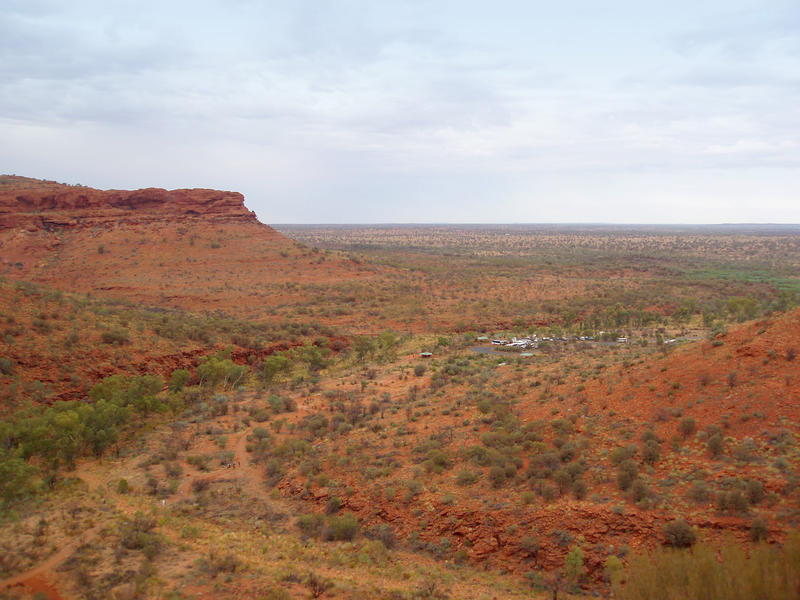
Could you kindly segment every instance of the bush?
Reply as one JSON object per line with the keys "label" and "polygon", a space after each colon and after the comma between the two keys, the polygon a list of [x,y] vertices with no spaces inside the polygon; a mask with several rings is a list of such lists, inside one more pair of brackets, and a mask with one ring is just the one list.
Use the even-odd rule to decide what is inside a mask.
{"label": "bush", "polygon": [[0,374],[5,375],[12,375],[14,371],[14,362],[12,359],[3,357],[4,358],[0,358]]}
{"label": "bush", "polygon": [[359,525],[357,518],[351,513],[345,513],[344,515],[331,517],[325,526],[322,531],[322,539],[325,541],[349,541],[355,538],[358,531]]}
{"label": "bush", "polygon": [[424,375],[426,371],[426,366],[422,364],[417,364],[414,368],[414,374],[416,377],[420,377]]}
{"label": "bush", "polygon": [[663,531],[667,544],[676,548],[684,548],[692,546],[695,542],[696,538],[696,534],[690,525],[684,520],[676,520],[665,525]]}
{"label": "bush", "polygon": [[456,481],[457,485],[462,486],[467,486],[472,485],[477,482],[479,478],[478,474],[472,471],[468,470],[462,470],[457,474]]}
{"label": "bush", "polygon": [[763,518],[758,517],[752,522],[749,534],[752,541],[756,542],[766,540],[769,534],[768,524]]}
{"label": "bush", "polygon": [[695,502],[699,504],[707,502],[710,497],[710,492],[707,483],[701,480],[695,480],[689,491],[689,497]]}
{"label": "bush", "polygon": [[324,525],[324,516],[317,514],[303,514],[298,517],[296,524],[303,537],[318,537],[320,534]]}
{"label": "bush", "polygon": [[654,440],[648,440],[644,445],[642,453],[642,458],[645,463],[652,465],[656,463],[660,458],[660,446],[658,442]]}
{"label": "bush", "polygon": [[617,478],[618,488],[623,491],[627,491],[633,483],[637,476],[638,471],[638,467],[634,461],[628,459],[619,464]]}
{"label": "bush", "polygon": [[626,447],[618,447],[613,450],[610,455],[610,459],[613,465],[618,465],[624,461],[630,459],[636,454],[636,450],[635,446],[630,446]]}
{"label": "bush", "polygon": [[178,392],[188,383],[191,378],[191,375],[189,371],[185,369],[176,369],[172,371],[169,384],[169,390],[173,392]]}
{"label": "bush", "polygon": [[636,478],[631,486],[632,497],[633,501],[638,503],[646,498],[649,494],[649,490],[647,484],[640,478]]}
{"label": "bush", "polygon": [[255,427],[253,430],[252,434],[258,441],[269,439],[270,435],[269,431],[263,427]]}
{"label": "bush", "polygon": [[573,483],[572,487],[572,491],[575,498],[579,500],[585,498],[588,492],[588,488],[587,485],[583,479],[578,479]]}
{"label": "bush", "polygon": [[505,471],[502,467],[495,465],[490,468],[489,471],[488,476],[491,483],[492,487],[497,488],[501,487],[505,483],[506,475]]}
{"label": "bush", "polygon": [[127,480],[123,478],[118,480],[117,488],[117,492],[121,494],[125,494],[129,492],[130,488],[129,484]]}
{"label": "bush", "polygon": [[624,569],[622,561],[616,555],[609,555],[604,562],[604,579],[613,585],[617,585],[622,580],[624,573]]}
{"label": "bush", "polygon": [[240,563],[239,559],[232,553],[228,553],[222,554],[215,550],[211,550],[207,559],[200,559],[197,564],[201,570],[213,577],[222,572],[227,573],[234,573],[239,569]]}
{"label": "bush", "polygon": [[121,329],[115,329],[113,330],[104,331],[101,335],[101,342],[107,344],[123,345],[130,342],[128,331]]}
{"label": "bush", "polygon": [[761,481],[754,479],[752,479],[747,482],[746,490],[747,498],[750,504],[753,505],[759,504],[765,497],[764,487]]}
{"label": "bush", "polygon": [[567,580],[573,583],[577,583],[581,578],[585,572],[584,561],[584,556],[581,548],[576,546],[566,555],[564,571]]}
{"label": "bush", "polygon": [[691,417],[686,417],[680,422],[679,427],[679,432],[684,438],[688,438],[690,436],[695,432],[696,428],[696,424],[695,420]]}
{"label": "bush", "polygon": [[720,433],[716,433],[709,437],[707,443],[707,447],[713,458],[717,458],[722,454],[724,447],[724,443],[722,435]]}
{"label": "bush", "polygon": [[124,521],[119,527],[120,542],[124,548],[136,550],[141,550],[147,558],[153,558],[160,550],[162,541],[160,536],[152,532],[156,525],[156,520],[137,511],[132,521]]}
{"label": "bush", "polygon": [[450,468],[451,464],[450,458],[442,450],[436,449],[432,449],[427,454],[424,463],[426,470],[436,473],[440,473],[446,469]]}
{"label": "bush", "polygon": [[394,531],[390,525],[386,524],[382,524],[378,526],[373,527],[368,530],[364,531],[364,536],[370,539],[374,539],[379,541],[388,549],[392,549],[396,544],[397,539]]}
{"label": "bush", "polygon": [[307,578],[307,584],[313,598],[319,598],[329,589],[333,586],[333,583],[329,580],[310,571]]}
{"label": "bush", "polygon": [[342,503],[339,498],[334,496],[328,499],[326,503],[325,510],[325,514],[329,515],[337,514],[341,507]]}
{"label": "bush", "polygon": [[210,487],[210,482],[206,479],[195,478],[197,479],[192,480],[191,487],[192,491],[196,493],[202,492],[206,490]]}
{"label": "bush", "polygon": [[716,502],[718,510],[723,512],[742,513],[746,513],[749,507],[747,499],[740,489],[736,489],[728,491],[720,491],[717,495]]}

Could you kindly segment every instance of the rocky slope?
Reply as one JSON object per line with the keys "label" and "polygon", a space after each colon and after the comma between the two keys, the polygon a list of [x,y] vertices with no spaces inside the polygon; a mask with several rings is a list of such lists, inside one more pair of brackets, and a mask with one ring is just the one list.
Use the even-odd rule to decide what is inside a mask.
{"label": "rocky slope", "polygon": [[202,189],[180,190],[147,189],[131,191],[110,190],[105,191],[5,175],[0,178],[0,274],[12,280],[29,280],[52,288],[202,312],[215,310],[249,318],[273,320],[291,318],[294,286],[304,283],[323,289],[370,278],[375,270],[332,255],[328,257],[290,240],[257,220],[255,214],[246,208],[241,193]]}

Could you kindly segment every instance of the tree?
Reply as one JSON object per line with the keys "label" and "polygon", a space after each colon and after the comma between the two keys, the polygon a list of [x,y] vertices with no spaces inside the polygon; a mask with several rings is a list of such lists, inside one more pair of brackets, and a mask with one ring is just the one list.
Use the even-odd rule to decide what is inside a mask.
{"label": "tree", "polygon": [[567,580],[573,585],[578,583],[585,572],[584,561],[584,556],[580,547],[576,546],[566,555],[565,560],[564,573]]}
{"label": "tree", "polygon": [[0,498],[7,502],[23,498],[35,490],[35,484],[33,478],[37,471],[37,469],[29,465],[16,453],[7,451],[0,447]]}
{"label": "tree", "polygon": [[279,374],[285,373],[290,370],[291,364],[288,357],[282,353],[276,353],[267,357],[264,361],[262,368],[262,378],[267,385],[271,384]]}
{"label": "tree", "polygon": [[176,369],[172,371],[169,384],[169,390],[173,392],[178,392],[189,382],[191,375],[189,371],[185,369]]}
{"label": "tree", "polygon": [[398,343],[397,337],[394,332],[388,330],[383,332],[379,335],[379,339],[381,350],[381,357],[383,361],[393,361],[396,357],[396,351]]}
{"label": "tree", "polygon": [[201,358],[197,371],[202,384],[206,382],[213,387],[221,383],[225,387],[234,387],[244,380],[248,367],[237,365],[231,360],[231,351],[228,349],[221,351],[214,355]]}
{"label": "tree", "polygon": [[353,348],[356,354],[356,357],[359,362],[363,362],[368,357],[372,358],[377,350],[377,344],[373,337],[366,336],[358,336],[354,339]]}
{"label": "tree", "polygon": [[310,373],[315,373],[327,367],[329,361],[325,358],[329,351],[313,345],[309,344],[294,349],[294,353],[297,358],[306,364]]}

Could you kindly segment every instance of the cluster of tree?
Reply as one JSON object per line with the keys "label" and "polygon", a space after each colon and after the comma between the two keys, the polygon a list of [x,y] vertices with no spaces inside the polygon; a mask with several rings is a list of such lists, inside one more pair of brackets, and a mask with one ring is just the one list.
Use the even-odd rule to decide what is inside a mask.
{"label": "cluster of tree", "polygon": [[377,336],[358,336],[354,339],[353,346],[353,351],[358,361],[362,362],[368,359],[377,359],[383,362],[390,362],[396,358],[396,353],[399,342],[397,335],[394,332],[386,330]]}
{"label": "cluster of tree", "polygon": [[158,377],[150,375],[138,376],[113,375],[94,385],[89,394],[92,402],[58,402],[51,406],[27,406],[0,423],[0,497],[8,502],[33,493],[41,483],[53,484],[59,467],[71,468],[78,457],[86,455],[100,456],[110,446],[117,442],[125,426],[131,422],[134,416],[164,411],[170,408],[170,398],[162,395],[163,381]]}
{"label": "cluster of tree", "polygon": [[201,385],[207,384],[213,387],[220,385],[224,388],[234,388],[243,383],[248,371],[246,366],[235,364],[231,358],[231,349],[220,350],[220,351],[213,355],[201,358],[197,370],[197,375]]}
{"label": "cluster of tree", "polygon": [[264,359],[259,368],[259,376],[266,385],[270,385],[283,376],[289,375],[295,365],[302,365],[312,375],[317,373],[329,365],[331,350],[324,345],[321,340],[316,343],[303,345],[286,351],[274,353]]}

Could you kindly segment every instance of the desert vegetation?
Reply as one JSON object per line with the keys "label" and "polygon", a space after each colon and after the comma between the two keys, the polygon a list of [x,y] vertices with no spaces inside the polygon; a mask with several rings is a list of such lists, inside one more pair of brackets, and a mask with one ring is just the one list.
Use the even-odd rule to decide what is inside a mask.
{"label": "desert vegetation", "polygon": [[[636,230],[608,231],[528,228],[293,228],[294,242],[270,233],[270,253],[246,258],[299,269],[295,282],[264,278],[248,292],[252,275],[227,275],[224,270],[243,255],[241,230],[167,232],[165,244],[185,243],[188,257],[208,265],[208,281],[158,263],[142,249],[135,259],[193,293],[160,304],[148,285],[136,289],[130,270],[131,299],[74,289],[66,250],[45,279],[12,264],[0,285],[0,498],[0,598],[252,597],[257,598],[544,598],[598,595],[631,598],[790,597],[797,586],[797,527],[800,520],[800,456],[796,388],[798,373],[797,237],[777,231]],[[65,232],[92,262],[129,261],[136,243],[125,229],[84,242],[76,232]],[[515,337],[537,339],[525,351],[490,343]]]}

